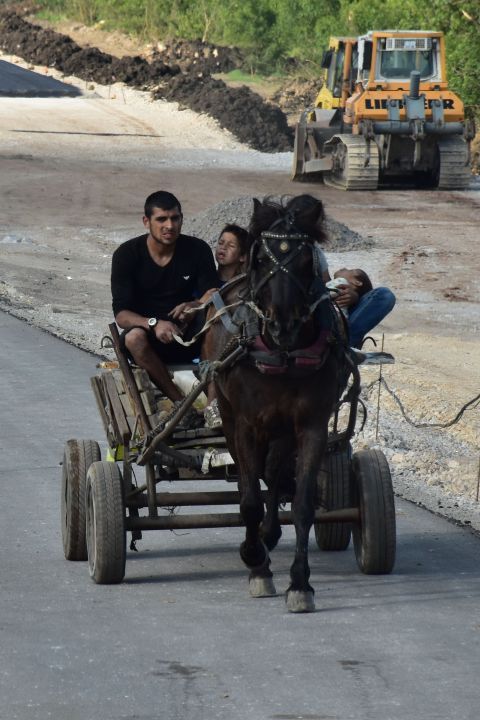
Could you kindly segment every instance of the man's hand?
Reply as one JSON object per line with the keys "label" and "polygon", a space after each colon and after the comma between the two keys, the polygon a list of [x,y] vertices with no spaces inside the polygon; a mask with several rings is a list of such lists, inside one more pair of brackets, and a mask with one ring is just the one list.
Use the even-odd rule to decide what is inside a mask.
{"label": "man's hand", "polygon": [[172,319],[181,323],[186,323],[190,322],[193,318],[193,313],[186,312],[192,308],[196,308],[202,305],[200,301],[196,300],[182,303],[178,305],[168,314]]}
{"label": "man's hand", "polygon": [[342,308],[347,308],[356,304],[359,300],[359,296],[357,292],[349,285],[340,285],[338,288],[339,292],[335,295],[334,299],[337,304]]}
{"label": "man's hand", "polygon": [[160,341],[167,344],[173,342],[174,339],[173,334],[182,335],[182,330],[174,323],[169,321],[159,320],[153,329],[156,338]]}

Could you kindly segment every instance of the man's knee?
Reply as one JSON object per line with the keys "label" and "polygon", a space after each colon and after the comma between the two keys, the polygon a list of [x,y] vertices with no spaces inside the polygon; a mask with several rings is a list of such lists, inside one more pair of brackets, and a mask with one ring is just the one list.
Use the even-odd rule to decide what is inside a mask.
{"label": "man's knee", "polygon": [[125,346],[132,356],[143,353],[149,346],[149,340],[146,331],[140,328],[133,328],[125,334],[124,339]]}

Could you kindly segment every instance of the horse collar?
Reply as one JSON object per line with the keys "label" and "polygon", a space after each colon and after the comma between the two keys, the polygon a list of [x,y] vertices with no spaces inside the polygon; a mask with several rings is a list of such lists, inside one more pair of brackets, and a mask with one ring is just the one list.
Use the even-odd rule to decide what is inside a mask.
{"label": "horse collar", "polygon": [[331,342],[331,330],[322,329],[313,343],[306,348],[291,351],[271,350],[265,343],[261,335],[256,335],[249,349],[249,355],[259,371],[265,374],[285,374],[291,370],[296,371],[315,371],[322,367],[326,359]]}

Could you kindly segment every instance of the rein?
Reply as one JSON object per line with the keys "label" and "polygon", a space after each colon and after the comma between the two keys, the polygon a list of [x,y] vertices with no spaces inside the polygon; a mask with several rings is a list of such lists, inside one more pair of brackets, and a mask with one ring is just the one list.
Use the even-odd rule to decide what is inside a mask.
{"label": "rein", "polygon": [[[244,303],[243,299],[227,305],[223,304],[217,308],[213,316],[205,322],[202,328],[188,341],[183,340],[181,336],[174,333],[173,336],[174,340],[184,347],[188,347],[195,343],[198,339],[201,336],[220,318],[226,315],[228,319],[230,319],[229,310],[236,308]],[[211,305],[214,302],[213,297],[200,306],[186,310],[185,314],[194,313],[205,309]],[[213,295],[219,295],[217,292]]]}

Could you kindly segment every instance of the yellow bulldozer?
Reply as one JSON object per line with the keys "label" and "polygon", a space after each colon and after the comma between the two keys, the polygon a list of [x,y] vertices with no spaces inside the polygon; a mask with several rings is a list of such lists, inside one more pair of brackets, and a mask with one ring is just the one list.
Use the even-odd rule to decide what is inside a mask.
{"label": "yellow bulldozer", "polygon": [[416,187],[434,187],[442,189],[461,189],[467,187],[471,179],[470,162],[470,143],[475,131],[473,122],[465,118],[464,105],[458,96],[449,90],[446,77],[445,44],[443,33],[430,31],[396,31],[372,31],[358,37],[336,37],[330,39],[329,48],[323,55],[324,81],[313,107],[304,110],[296,127],[292,178],[296,180],[310,180],[320,173],[325,183],[346,190],[374,190],[378,187],[401,184]]}

